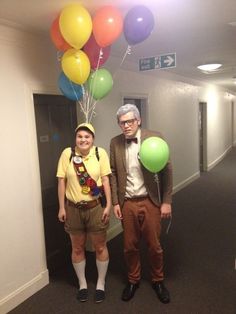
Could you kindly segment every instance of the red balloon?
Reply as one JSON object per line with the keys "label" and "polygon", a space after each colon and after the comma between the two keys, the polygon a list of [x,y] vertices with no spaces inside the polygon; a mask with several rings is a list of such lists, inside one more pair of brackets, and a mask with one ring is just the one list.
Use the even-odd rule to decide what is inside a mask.
{"label": "red balloon", "polygon": [[93,19],[93,33],[95,38],[97,42],[100,47],[105,47],[110,45],[118,38],[122,31],[123,27],[123,18],[119,10],[112,6],[104,6],[96,11],[95,15]]}
{"label": "red balloon", "polygon": [[59,24],[59,17],[61,16],[58,16],[53,22],[50,29],[50,35],[53,42],[57,49],[61,51],[65,51],[71,47],[65,40],[62,35],[60,31]]}
{"label": "red balloon", "polygon": [[92,34],[89,39],[86,43],[83,48],[83,50],[87,55],[90,61],[90,64],[92,69],[96,69],[98,68],[106,62],[110,54],[110,46],[109,46],[102,48],[98,45],[93,35],[94,34]]}

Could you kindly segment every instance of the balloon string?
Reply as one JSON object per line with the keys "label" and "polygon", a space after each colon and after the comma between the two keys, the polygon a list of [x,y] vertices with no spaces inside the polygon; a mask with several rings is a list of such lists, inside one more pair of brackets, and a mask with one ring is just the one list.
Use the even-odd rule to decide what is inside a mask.
{"label": "balloon string", "polygon": [[89,107],[90,95],[88,91],[88,88],[86,91],[85,107],[86,118],[86,122],[88,123],[89,119],[88,109]]}
{"label": "balloon string", "polygon": [[[158,199],[161,204],[161,202],[160,187],[158,173],[155,173],[154,176],[154,180],[157,184]],[[170,221],[169,222],[166,230],[166,234],[168,234],[171,226],[172,221],[172,217],[170,217]]]}
{"label": "balloon string", "polygon": [[85,96],[86,94],[86,96],[84,100],[84,104],[85,112],[86,122],[88,122],[88,111],[87,107],[88,109],[89,98],[89,94],[87,88],[86,91]]}
{"label": "balloon string", "polygon": [[76,98],[76,101],[80,100],[78,98],[78,96],[75,90],[74,86],[71,81],[72,80],[69,80],[71,87]]}
{"label": "balloon string", "polygon": [[171,216],[166,230],[166,234],[168,234],[171,226],[172,221],[172,217]]}
{"label": "balloon string", "polygon": [[161,200],[160,189],[159,180],[158,173],[155,173],[154,175],[154,179],[157,184],[158,199],[161,204]]}
{"label": "balloon string", "polygon": [[92,82],[90,94],[89,92],[86,101],[86,110],[85,108],[86,114],[86,121],[91,121],[92,118],[95,114],[96,101],[92,98],[94,97],[92,96],[96,86],[96,83],[97,71],[100,65],[100,60],[102,59],[103,55],[102,47],[101,49],[100,47],[99,55],[97,63],[95,70],[94,75]]}
{"label": "balloon string", "polygon": [[[119,66],[119,69],[121,67],[124,62],[126,57],[127,57],[128,54],[131,54],[131,47],[132,46],[128,45],[123,57],[121,62]],[[115,73],[113,75],[113,81],[116,76],[117,72],[118,71],[115,71]]]}
{"label": "balloon string", "polygon": [[81,110],[85,117],[85,121],[87,124],[88,120],[88,116],[86,107],[87,105],[87,101],[88,95],[86,91],[85,90],[84,86],[82,84],[82,95],[83,93],[82,101],[77,101],[77,102],[80,106]]}
{"label": "balloon string", "polygon": [[89,113],[88,122],[90,123],[93,117],[96,115],[95,110],[96,105],[97,101],[94,101],[93,105],[92,106],[89,110],[88,115]]}
{"label": "balloon string", "polygon": [[131,47],[129,44],[124,55],[120,64],[120,68],[121,67],[125,59],[128,54],[131,54]]}
{"label": "balloon string", "polygon": [[97,71],[100,65],[100,61],[103,57],[103,51],[101,47],[100,49],[97,63],[96,70]]}
{"label": "balloon string", "polygon": [[[97,101],[93,100],[92,97],[88,91],[87,90],[85,99],[83,100],[84,104],[83,108],[84,116],[85,114],[86,123],[90,123],[93,117],[96,115],[95,110],[96,105]],[[92,98],[92,102],[91,100]]]}
{"label": "balloon string", "polygon": [[103,54],[102,48],[100,48],[98,60],[94,75],[94,79],[92,81],[91,91],[91,95],[90,106],[93,104],[91,104],[92,102],[92,98],[93,100],[92,96],[96,86],[95,87],[96,81],[97,71],[99,67],[101,58],[102,58]]}
{"label": "balloon string", "polygon": [[[86,123],[90,122],[92,118],[95,114],[95,112],[94,110],[96,105],[96,101],[94,101],[92,96],[95,86],[96,82],[97,70],[99,68],[100,60],[103,54],[102,49],[102,47],[100,50],[99,57],[96,69],[94,75],[94,77],[91,88],[91,92],[89,93],[87,87],[87,91],[85,91],[85,87],[83,86],[82,85],[83,95],[82,101],[78,101],[79,105],[80,105],[81,110],[85,117]],[[76,93],[73,87],[73,85],[71,85],[73,89],[74,93]],[[76,94],[76,99],[78,100],[78,98]]]}
{"label": "balloon string", "polygon": [[[82,86],[83,90],[83,99],[81,103],[81,101],[79,102],[80,104],[81,109],[84,114],[86,122],[88,122],[88,105],[89,97],[87,92],[85,92],[85,88],[83,87]],[[79,69],[80,73],[81,77],[82,77],[83,72],[82,68]]]}
{"label": "balloon string", "polygon": [[96,114],[94,110],[96,105],[96,102],[94,103],[92,107],[89,108],[88,105],[88,97],[84,96],[86,97],[82,100],[84,101],[78,101],[78,102],[85,117],[85,121],[86,123],[90,123],[93,116],[97,115]]}

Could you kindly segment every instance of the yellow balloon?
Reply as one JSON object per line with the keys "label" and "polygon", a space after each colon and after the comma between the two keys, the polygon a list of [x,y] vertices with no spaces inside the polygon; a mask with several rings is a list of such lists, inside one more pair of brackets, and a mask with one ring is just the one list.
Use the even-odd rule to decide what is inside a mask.
{"label": "yellow balloon", "polygon": [[78,49],[82,48],[89,38],[91,34],[92,30],[92,21],[91,17],[89,13],[82,5],[78,4],[72,4],[65,7],[60,14],[59,23],[61,33],[65,40],[73,47]]}
{"label": "yellow balloon", "polygon": [[73,82],[77,84],[83,84],[87,79],[90,73],[90,63],[89,59],[85,53],[81,50],[77,50],[72,48],[66,51],[63,55],[61,62],[62,68],[65,75]]}

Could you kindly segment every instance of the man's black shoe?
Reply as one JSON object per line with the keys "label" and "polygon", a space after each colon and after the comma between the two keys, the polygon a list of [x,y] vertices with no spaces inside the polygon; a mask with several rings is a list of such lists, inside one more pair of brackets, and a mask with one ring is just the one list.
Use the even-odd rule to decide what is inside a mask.
{"label": "man's black shoe", "polygon": [[166,303],[165,304],[170,302],[170,297],[169,293],[167,289],[164,285],[162,281],[158,282],[154,282],[152,283],[152,287],[155,291],[159,299],[162,303]]}
{"label": "man's black shoe", "polygon": [[133,298],[134,295],[139,286],[139,283],[137,283],[133,284],[129,282],[126,286],[124,290],[123,291],[122,296],[122,300],[124,301],[128,301]]}

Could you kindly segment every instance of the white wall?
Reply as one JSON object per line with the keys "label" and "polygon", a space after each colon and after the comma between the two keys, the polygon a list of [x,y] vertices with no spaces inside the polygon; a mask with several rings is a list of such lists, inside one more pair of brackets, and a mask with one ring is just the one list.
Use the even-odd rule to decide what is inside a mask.
{"label": "white wall", "polygon": [[117,125],[115,115],[117,110],[122,103],[122,95],[136,95],[142,97],[146,95],[148,97],[147,120],[148,128],[161,131],[164,135],[170,147],[171,154],[174,168],[174,179],[175,191],[199,176],[199,123],[198,119],[199,101],[207,102],[207,115],[208,119],[207,123],[208,127],[207,131],[208,137],[207,141],[208,159],[207,161],[209,168],[219,162],[231,146],[231,103],[234,96],[223,90],[218,87],[194,81],[188,84],[189,79],[185,79],[169,73],[155,71],[142,74],[119,69],[116,73],[114,85],[112,92],[98,104],[96,109],[97,115],[94,124],[97,130],[103,128],[103,133],[97,132],[96,138],[98,143],[104,143],[105,148],[109,149],[109,139],[120,131]]}
{"label": "white wall", "polygon": [[[1,94],[0,117],[1,164],[0,215],[0,251],[1,257],[0,280],[0,313],[5,313],[48,283],[48,273],[46,265],[39,168],[34,111],[32,93],[36,92],[49,93],[58,93],[57,80],[60,70],[55,50],[49,40],[44,40],[40,38],[6,26],[0,26],[0,84]],[[181,78],[159,71],[141,74],[116,68],[120,60],[111,58],[106,66],[116,70],[115,82],[111,93],[96,105],[97,115],[93,122],[96,130],[96,143],[108,149],[110,138],[119,132],[115,116],[116,111],[122,103],[122,96],[137,95],[148,95],[147,122],[149,128],[159,130],[164,134],[170,146],[174,170],[174,182],[176,190],[199,176],[198,118],[198,104],[199,100],[208,102],[208,165],[214,164],[223,156],[230,146],[232,134],[229,125],[232,117],[230,106],[232,99],[227,93],[213,86],[203,85]],[[116,233],[119,227],[114,218],[110,229]]]}
{"label": "white wall", "polygon": [[210,85],[208,88],[201,90],[200,96],[207,100],[207,126],[208,124],[207,133],[207,141],[208,145],[207,149],[208,153],[207,162],[209,169],[213,167],[216,163],[222,159],[227,151],[231,148],[232,144],[232,107],[231,103],[232,103],[233,96],[227,92],[219,89],[215,86]]}
{"label": "white wall", "polygon": [[0,278],[0,312],[3,313],[48,283],[48,274],[45,256],[44,231],[42,211],[39,170],[32,92],[34,90],[50,89],[50,84],[55,89],[55,78],[56,68],[53,53],[47,48],[48,44],[35,37],[8,27],[0,26],[0,82],[1,94],[0,117],[1,165],[1,170],[0,209],[0,253],[1,257]]}

